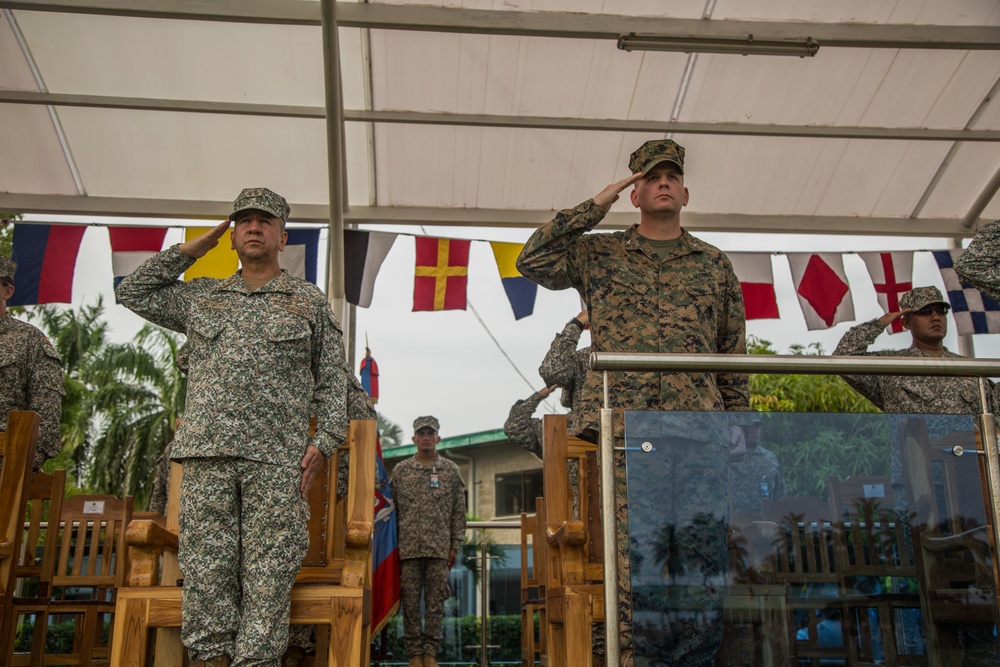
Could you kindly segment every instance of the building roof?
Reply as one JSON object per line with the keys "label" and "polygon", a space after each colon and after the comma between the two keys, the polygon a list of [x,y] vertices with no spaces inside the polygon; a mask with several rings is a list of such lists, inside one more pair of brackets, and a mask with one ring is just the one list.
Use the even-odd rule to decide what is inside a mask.
{"label": "building roof", "polygon": [[[487,445],[503,443],[508,440],[502,429],[484,431],[458,436],[443,438],[436,448],[438,452],[464,449]],[[416,445],[410,445],[383,449],[383,459],[393,460],[416,455]]]}

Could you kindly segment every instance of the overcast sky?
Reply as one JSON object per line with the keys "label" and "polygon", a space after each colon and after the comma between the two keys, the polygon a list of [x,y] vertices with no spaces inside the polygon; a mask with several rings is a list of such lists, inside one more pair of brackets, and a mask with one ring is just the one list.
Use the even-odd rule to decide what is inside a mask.
{"label": "overcast sky", "polygon": [[[470,311],[412,312],[414,241],[409,236],[398,237],[378,277],[371,309],[358,308],[356,362],[364,356],[365,334],[381,372],[379,410],[409,433],[413,418],[430,413],[440,418],[443,437],[501,428],[511,405],[542,385],[536,370],[554,335],[580,310],[579,298],[573,290],[553,292],[540,288],[534,315],[516,322],[505,295],[489,243],[471,243],[468,298],[486,327]],[[696,235],[726,251],[801,251],[926,250],[947,248],[944,239],[903,239],[895,238],[703,233]],[[114,302],[108,235],[104,227],[90,227],[84,237],[74,279],[74,305],[91,303],[103,294],[114,340],[130,340],[144,321]],[[793,344],[820,343],[828,355],[851,324],[844,323],[827,330],[807,332],[784,257],[773,262],[781,320],[748,321],[747,333],[770,341],[781,354]],[[371,229],[446,237],[525,242],[532,230],[467,229],[447,227],[365,227]],[[847,256],[844,260],[859,322],[882,314],[861,257]],[[924,252],[914,255],[914,284],[944,287],[932,256]],[[974,337],[976,357],[1000,357],[997,335]],[[909,334],[881,335],[874,349],[907,347]],[[947,347],[957,351],[954,321],[950,316]],[[555,395],[537,412],[562,411]],[[531,385],[526,383],[489,336],[493,335]],[[181,230],[170,230],[165,244],[179,242]],[[48,216],[45,220],[81,220]],[[580,345],[590,344],[587,332]]]}

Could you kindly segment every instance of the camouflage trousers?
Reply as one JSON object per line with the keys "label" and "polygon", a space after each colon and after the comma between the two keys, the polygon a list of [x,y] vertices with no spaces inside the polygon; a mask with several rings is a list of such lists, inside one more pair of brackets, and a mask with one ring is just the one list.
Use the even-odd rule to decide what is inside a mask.
{"label": "camouflage trousers", "polygon": [[179,523],[179,563],[184,576],[182,599],[182,639],[192,660],[208,660],[227,653],[233,660],[232,667],[278,667],[288,639],[291,588],[308,546],[308,503],[299,494],[300,470],[236,458],[183,459]]}
{"label": "camouflage trousers", "polygon": [[[436,656],[442,639],[443,603],[451,596],[448,581],[449,567],[446,559],[432,558],[413,558],[400,561],[401,610],[403,614],[404,640],[404,650],[408,657],[423,655]],[[423,592],[425,606],[424,627],[421,628],[421,592]]]}
{"label": "camouflage trousers", "polygon": [[[657,443],[658,459],[669,461],[668,469],[646,470],[646,481],[652,488],[634,489],[634,494],[628,494],[624,451],[615,451],[616,500],[621,650],[622,667],[700,667],[713,665],[722,641],[722,613],[727,575],[727,449],[715,444],[681,438],[667,438]],[[642,570],[644,584],[649,582],[651,570],[663,584],[655,599],[649,598],[649,585],[640,597],[632,597],[632,572]],[[630,531],[630,519],[637,529],[640,523],[655,527],[655,532]],[[643,562],[643,552],[655,554],[657,563]],[[641,545],[640,540],[654,542]]]}

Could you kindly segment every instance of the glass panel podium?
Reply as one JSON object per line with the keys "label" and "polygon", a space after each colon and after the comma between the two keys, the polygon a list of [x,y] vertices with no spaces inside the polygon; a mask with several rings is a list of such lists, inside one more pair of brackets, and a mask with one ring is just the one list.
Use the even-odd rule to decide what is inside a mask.
{"label": "glass panel podium", "polygon": [[[626,622],[621,647],[632,648],[635,665],[703,664],[752,665],[997,665],[996,601],[983,459],[973,416],[956,415],[640,412],[626,411],[624,421],[625,488],[618,491],[619,536],[627,534],[628,554],[619,553],[619,603]],[[731,448],[734,427],[745,433],[745,446]]]}

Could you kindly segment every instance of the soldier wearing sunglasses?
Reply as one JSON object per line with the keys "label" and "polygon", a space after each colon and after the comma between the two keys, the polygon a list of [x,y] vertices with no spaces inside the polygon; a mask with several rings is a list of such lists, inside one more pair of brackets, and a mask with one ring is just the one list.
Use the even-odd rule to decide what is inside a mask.
{"label": "soldier wearing sunglasses", "polygon": [[[900,310],[852,327],[843,337],[834,351],[833,355],[920,357],[961,357],[945,348],[943,341],[947,333],[949,305],[935,286],[915,288],[904,294],[900,301]],[[843,376],[845,381],[885,412],[907,414],[979,414],[980,408],[977,381],[971,378],[906,376]],[[872,351],[867,350],[895,319],[900,319],[904,329],[911,334],[911,345],[905,349]]]}

